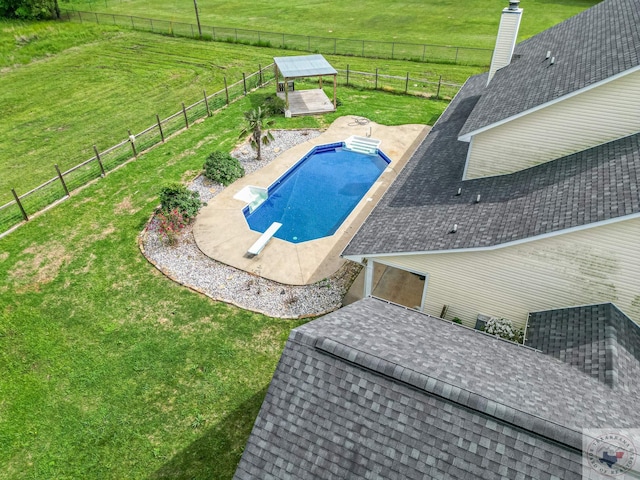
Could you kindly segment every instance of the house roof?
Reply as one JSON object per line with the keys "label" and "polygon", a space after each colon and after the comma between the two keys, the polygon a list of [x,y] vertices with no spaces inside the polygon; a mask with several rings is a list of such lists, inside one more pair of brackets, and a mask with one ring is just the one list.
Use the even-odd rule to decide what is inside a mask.
{"label": "house roof", "polygon": [[640,392],[637,382],[621,388],[607,385],[550,355],[373,298],[367,298],[292,331],[239,465],[234,479],[264,479],[379,478],[418,479],[507,478],[564,479],[581,478],[582,428],[635,427],[640,419],[634,400]]}
{"label": "house roof", "polygon": [[[475,108],[460,131],[460,136],[464,135],[595,84],[640,65],[640,0],[606,0],[583,12],[517,45],[510,65],[497,71]],[[556,62],[550,66],[550,59],[545,59],[548,51]]]}
{"label": "house roof", "polygon": [[[640,134],[630,136],[510,174],[462,181],[469,143],[457,141],[457,134],[484,93],[487,75],[483,74],[469,79],[343,252],[347,256],[420,252],[489,247],[640,213]],[[455,223],[459,226],[456,233],[449,233]],[[482,201],[475,203],[478,194]],[[455,195],[460,187],[462,195]]]}
{"label": "house roof", "polygon": [[281,74],[286,78],[292,78],[316,76],[327,75],[337,75],[337,72],[321,54],[314,55],[295,56],[279,57],[275,57],[274,61]]}
{"label": "house roof", "polygon": [[572,366],[612,387],[636,383],[640,372],[640,327],[611,303],[600,304],[530,313],[527,327],[527,344]]}

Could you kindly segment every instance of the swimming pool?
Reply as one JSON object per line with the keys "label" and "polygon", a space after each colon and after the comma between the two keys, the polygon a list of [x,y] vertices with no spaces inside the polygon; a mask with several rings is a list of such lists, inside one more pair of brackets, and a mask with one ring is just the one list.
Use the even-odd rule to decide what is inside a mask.
{"label": "swimming pool", "polygon": [[269,187],[267,199],[253,210],[246,206],[243,211],[250,228],[255,231],[263,233],[274,222],[282,223],[282,227],[276,232],[275,237],[294,243],[299,243],[333,235],[351,212],[389,164],[391,160],[379,150],[377,155],[368,155],[346,150],[343,143],[334,143],[315,147]]}

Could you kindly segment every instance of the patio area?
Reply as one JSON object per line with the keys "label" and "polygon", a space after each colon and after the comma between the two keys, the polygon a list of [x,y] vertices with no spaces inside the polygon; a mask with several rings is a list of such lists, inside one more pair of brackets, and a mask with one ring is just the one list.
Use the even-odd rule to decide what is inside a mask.
{"label": "patio area", "polygon": [[[270,280],[289,285],[309,285],[329,277],[339,270],[346,262],[339,255],[429,131],[429,127],[421,125],[384,126],[355,117],[340,117],[321,135],[282,153],[277,159],[260,169],[240,179],[213,198],[199,214],[193,229],[196,244],[204,254],[217,261]],[[248,248],[260,237],[261,233],[250,230],[242,211],[246,203],[234,197],[246,186],[268,187],[301,158],[314,146],[345,140],[350,135],[369,136],[382,141],[380,148],[393,162],[382,174],[339,228],[334,235],[311,241],[295,244],[273,237],[260,254],[252,257],[246,255]]]}
{"label": "patio area", "polygon": [[291,116],[311,115],[329,113],[336,110],[331,100],[322,89],[311,89],[309,90],[291,91],[286,95],[284,92],[277,92],[278,97],[286,101],[285,97],[288,96],[289,105],[288,110]]}

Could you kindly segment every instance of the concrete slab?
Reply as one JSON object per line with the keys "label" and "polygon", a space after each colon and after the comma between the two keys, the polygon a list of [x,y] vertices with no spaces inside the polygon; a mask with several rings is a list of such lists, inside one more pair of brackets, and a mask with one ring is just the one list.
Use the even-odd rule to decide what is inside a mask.
{"label": "concrete slab", "polygon": [[[286,151],[276,159],[259,170],[236,181],[211,200],[198,216],[193,231],[196,243],[203,253],[220,262],[283,284],[298,285],[312,284],[335,273],[346,262],[339,255],[365,219],[404,166],[419,144],[431,128],[423,125],[383,126],[358,117],[348,116],[337,118],[323,134]],[[333,236],[296,244],[273,238],[259,255],[252,258],[246,255],[247,249],[260,237],[261,233],[250,230],[242,211],[247,203],[233,197],[245,187],[250,186],[268,187],[310,150],[317,145],[342,141],[351,135],[369,136],[382,140],[380,148],[392,161],[391,165],[379,178]]]}

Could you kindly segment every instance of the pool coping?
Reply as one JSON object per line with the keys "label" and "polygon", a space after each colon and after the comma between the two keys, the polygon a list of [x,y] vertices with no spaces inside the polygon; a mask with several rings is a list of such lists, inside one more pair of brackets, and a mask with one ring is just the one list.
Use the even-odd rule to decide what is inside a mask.
{"label": "pool coping", "polygon": [[[206,255],[220,262],[259,276],[284,284],[293,285],[309,285],[332,275],[342,267],[346,261],[339,256],[350,240],[429,131],[430,127],[423,125],[384,126],[373,122],[364,123],[360,117],[347,116],[336,119],[324,133],[284,152],[277,158],[263,167],[228,186],[202,209],[195,222],[193,233],[198,248]],[[248,248],[260,237],[261,233],[250,230],[242,211],[246,203],[233,197],[246,186],[268,187],[315,146],[343,141],[351,135],[369,136],[382,140],[380,148],[392,161],[391,165],[385,170],[346,219],[334,235],[315,240],[295,244],[273,237],[258,256],[246,256]]]}

